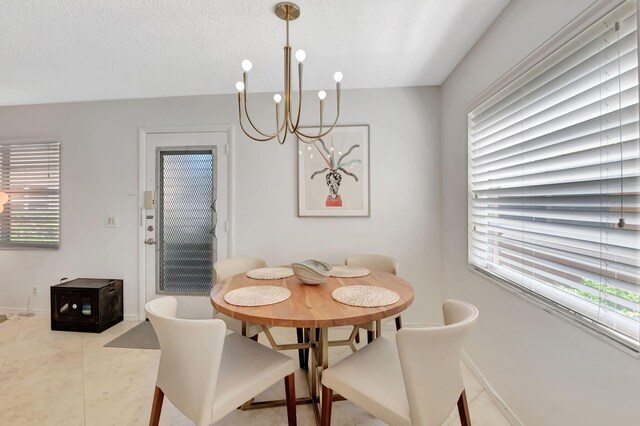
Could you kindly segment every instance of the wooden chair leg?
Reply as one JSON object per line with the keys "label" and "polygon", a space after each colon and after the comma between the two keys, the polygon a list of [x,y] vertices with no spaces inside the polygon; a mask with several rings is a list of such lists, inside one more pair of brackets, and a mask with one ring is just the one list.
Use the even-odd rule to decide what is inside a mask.
{"label": "wooden chair leg", "polygon": [[154,395],[150,417],[149,426],[158,426],[160,418],[164,396],[163,392],[160,388],[156,386],[155,389]]}
{"label": "wooden chair leg", "polygon": [[470,426],[471,422],[470,417],[468,405],[466,397],[466,392],[464,389],[461,394],[457,403],[461,425],[462,426]]}
{"label": "wooden chair leg", "polygon": [[296,407],[295,382],[294,374],[292,372],[290,375],[286,376],[284,380],[285,384],[285,390],[287,406],[287,410],[288,426],[297,426]]}
{"label": "wooden chair leg", "polygon": [[372,331],[367,330],[367,339],[368,343],[372,343],[374,339],[374,332]]}
{"label": "wooden chair leg", "polygon": [[395,322],[396,328],[397,331],[401,329],[402,327],[402,321],[401,316],[399,316],[395,318]]}
{"label": "wooden chair leg", "polygon": [[[305,329],[305,331],[303,334],[303,339],[305,343],[308,343],[310,338],[311,329]],[[305,360],[305,365],[307,369],[309,365],[309,360],[310,350],[309,348],[305,349],[304,348]]]}
{"label": "wooden chair leg", "polygon": [[[298,353],[300,368],[305,369],[307,368],[305,349],[298,349]],[[304,343],[304,329],[302,328],[296,328],[297,340],[298,344]]]}
{"label": "wooden chair leg", "polygon": [[333,393],[332,389],[327,387],[323,385],[322,388],[322,397],[321,404],[322,402],[321,422],[321,426],[330,426],[331,422],[331,416],[333,397]]}
{"label": "wooden chair leg", "polygon": [[360,334],[359,329],[355,337],[355,343],[359,344],[360,342]]}

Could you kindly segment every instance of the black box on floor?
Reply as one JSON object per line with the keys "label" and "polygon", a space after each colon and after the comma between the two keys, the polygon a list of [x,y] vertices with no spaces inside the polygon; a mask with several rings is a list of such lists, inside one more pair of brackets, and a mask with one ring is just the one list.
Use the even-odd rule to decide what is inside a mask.
{"label": "black box on floor", "polygon": [[52,286],[50,294],[51,300],[51,329],[65,331],[100,332],[123,320],[123,280],[117,279],[96,279],[80,278]]}

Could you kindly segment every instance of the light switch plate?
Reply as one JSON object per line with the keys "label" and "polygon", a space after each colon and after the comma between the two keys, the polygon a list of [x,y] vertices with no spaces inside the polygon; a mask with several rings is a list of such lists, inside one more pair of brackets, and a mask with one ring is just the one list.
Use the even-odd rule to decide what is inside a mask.
{"label": "light switch plate", "polygon": [[110,228],[114,228],[118,227],[118,216],[116,215],[107,215],[109,216],[105,216],[105,227]]}

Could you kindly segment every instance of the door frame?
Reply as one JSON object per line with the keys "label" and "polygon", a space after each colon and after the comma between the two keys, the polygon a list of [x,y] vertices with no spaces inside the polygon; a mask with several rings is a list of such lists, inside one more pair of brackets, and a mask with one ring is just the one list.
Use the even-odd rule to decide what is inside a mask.
{"label": "door frame", "polygon": [[227,165],[227,253],[228,257],[232,257],[234,252],[235,198],[235,188],[234,147],[235,133],[233,124],[223,124],[219,125],[185,125],[163,126],[140,126],[138,131],[138,231],[138,319],[142,322],[146,317],[144,309],[145,301],[146,256],[143,242],[145,238],[144,215],[144,200],[146,169],[145,159],[147,143],[146,139],[147,135],[156,134],[187,133],[226,133],[226,143],[225,150]]}

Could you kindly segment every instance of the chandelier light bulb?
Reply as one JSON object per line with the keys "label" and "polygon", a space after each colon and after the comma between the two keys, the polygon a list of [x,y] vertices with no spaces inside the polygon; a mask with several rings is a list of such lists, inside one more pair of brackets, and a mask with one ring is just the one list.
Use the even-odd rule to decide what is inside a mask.
{"label": "chandelier light bulb", "polygon": [[273,98],[275,102],[276,103],[280,103],[281,99],[282,99],[280,94],[275,94],[273,97]]}
{"label": "chandelier light bulb", "polygon": [[343,78],[343,74],[341,72],[337,71],[338,72],[335,72],[333,77],[336,82],[341,82]]}
{"label": "chandelier light bulb", "polygon": [[0,191],[0,205],[2,205],[8,202],[9,198],[7,194],[3,192]]}
{"label": "chandelier light bulb", "polygon": [[250,60],[246,59],[244,60],[243,60],[241,64],[244,71],[247,72],[251,70],[252,68],[252,64]]}
{"label": "chandelier light bulb", "polygon": [[236,88],[238,91],[239,92],[243,92],[245,87],[243,82],[242,81],[238,81],[236,84]]}
{"label": "chandelier light bulb", "polygon": [[296,51],[295,56],[297,60],[297,61],[302,63],[305,59],[306,58],[306,54],[304,50],[301,49]]}
{"label": "chandelier light bulb", "polygon": [[326,97],[326,92],[322,90],[318,92],[318,96],[320,100],[324,100]]}

